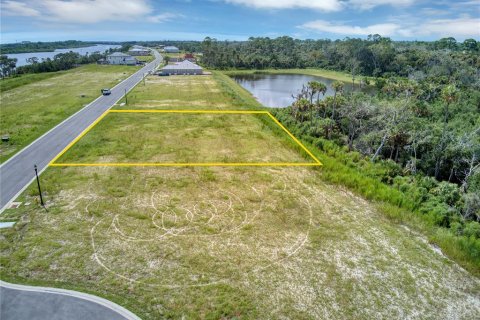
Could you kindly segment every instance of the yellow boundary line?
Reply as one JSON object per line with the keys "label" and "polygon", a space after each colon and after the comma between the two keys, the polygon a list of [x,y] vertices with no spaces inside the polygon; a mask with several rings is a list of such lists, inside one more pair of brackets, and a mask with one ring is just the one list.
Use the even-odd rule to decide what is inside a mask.
{"label": "yellow boundary line", "polygon": [[[207,166],[225,166],[229,167],[238,166],[322,166],[322,164],[313,154],[268,111],[227,110],[133,110],[108,110],[105,112],[70,143],[49,163],[49,166],[56,167],[88,167],[92,166],[119,167],[142,166],[175,167],[186,167],[190,166],[194,167]],[[200,114],[263,114],[267,115],[301,147],[315,162],[313,163],[294,163],[290,162],[262,163],[224,163],[220,162],[204,163],[54,163],[95,126],[109,113],[177,113]]]}

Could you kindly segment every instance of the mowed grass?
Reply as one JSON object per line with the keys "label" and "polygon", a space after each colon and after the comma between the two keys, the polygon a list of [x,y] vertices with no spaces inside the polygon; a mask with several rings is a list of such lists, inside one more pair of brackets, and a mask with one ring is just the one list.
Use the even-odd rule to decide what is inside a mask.
{"label": "mowed grass", "polygon": [[78,142],[56,161],[56,163],[169,163],[175,164],[198,163],[294,163],[304,162],[314,163],[313,158],[302,157],[298,151],[283,143],[283,139],[272,139],[272,130],[260,120],[274,122],[265,114],[222,114],[160,113],[110,113]]}
{"label": "mowed grass", "polygon": [[[124,168],[104,167],[51,167],[40,176],[48,204],[48,212],[35,205],[36,189],[34,184],[18,199],[31,205],[8,210],[1,216],[1,220],[19,220],[14,229],[0,230],[1,278],[9,281],[69,288],[94,293],[119,303],[145,319],[387,319],[421,318],[475,319],[480,312],[480,281],[432,248],[421,234],[392,222],[372,204],[343,188],[324,183],[322,168],[238,167],[185,168],[133,167]],[[252,98],[222,77],[213,76],[212,88],[222,88],[226,100],[221,101],[209,91],[196,98],[220,109],[237,108]],[[179,77],[177,84],[190,87],[193,92],[206,84],[197,81],[199,77]],[[253,129],[265,124],[261,118],[248,118],[244,124]],[[273,129],[269,140],[288,140]],[[147,97],[161,102],[165,91],[160,91]],[[132,93],[147,95],[140,84]],[[89,150],[105,148],[101,143],[89,145]],[[181,133],[185,126],[180,119],[177,128]],[[175,103],[166,104],[164,108],[179,108]],[[151,86],[161,90],[155,83],[146,82]],[[151,124],[149,118],[138,123]],[[133,135],[127,129],[122,136]],[[113,125],[103,129],[117,130]],[[110,118],[123,124],[125,120]],[[95,158],[102,151],[94,150]]]}
{"label": "mowed grass", "polygon": [[234,109],[238,110],[265,109],[260,103],[244,89],[236,85],[234,81],[229,77],[219,72],[214,71],[211,75],[193,76],[168,76],[164,77],[154,76],[150,76],[146,78],[145,85],[141,82],[128,96],[128,104],[117,108],[122,109],[189,109],[210,110]]}
{"label": "mowed grass", "polygon": [[138,59],[136,60],[142,61],[147,63],[153,61],[155,59],[153,55],[149,55],[145,56],[136,56],[134,57]]}
{"label": "mowed grass", "polygon": [[106,87],[112,87],[134,72],[139,68],[127,66],[108,66],[91,64],[67,71],[44,75],[28,75],[3,81],[0,94],[1,103],[0,118],[0,135],[10,135],[10,142],[0,144],[0,161],[4,161],[47,131],[95,99],[100,95],[100,89]]}

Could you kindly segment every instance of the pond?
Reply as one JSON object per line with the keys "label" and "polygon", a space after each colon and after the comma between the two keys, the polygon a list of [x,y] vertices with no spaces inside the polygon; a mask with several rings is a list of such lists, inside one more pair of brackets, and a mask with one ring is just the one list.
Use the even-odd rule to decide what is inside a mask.
{"label": "pond", "polygon": [[77,48],[56,49],[55,51],[51,52],[37,52],[27,53],[11,54],[7,54],[8,58],[16,58],[17,60],[16,67],[23,66],[29,64],[26,60],[33,57],[37,57],[40,63],[44,59],[50,58],[51,60],[56,55],[60,53],[66,53],[71,51],[79,53],[81,55],[92,54],[90,53],[98,52],[102,53],[111,48],[120,48],[120,45],[112,45],[103,44],[97,45],[87,47]]}
{"label": "pond", "polygon": [[[250,74],[248,75],[236,75],[232,77],[235,81],[251,93],[259,102],[268,107],[286,107],[290,105],[294,102],[294,98],[291,96],[298,94],[301,90],[303,85],[307,85],[308,82],[313,81],[319,81],[327,86],[327,91],[325,96],[331,96],[335,93],[331,86],[335,80],[330,79],[317,76],[294,74]],[[344,86],[344,92],[359,91],[361,90],[371,92],[372,88],[361,89],[356,84],[354,89],[352,85],[346,83]]]}

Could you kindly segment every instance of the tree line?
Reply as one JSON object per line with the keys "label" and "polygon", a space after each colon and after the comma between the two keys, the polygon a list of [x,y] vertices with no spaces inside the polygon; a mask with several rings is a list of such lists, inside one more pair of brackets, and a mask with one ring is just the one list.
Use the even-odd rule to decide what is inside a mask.
{"label": "tree line", "polygon": [[351,74],[353,79],[365,76],[387,78],[396,76],[422,79],[426,77],[442,77],[445,82],[454,80],[463,86],[469,86],[473,83],[478,84],[478,78],[477,71],[480,66],[480,43],[473,39],[468,39],[459,44],[454,38],[446,38],[433,42],[396,42],[378,35],[373,35],[365,39],[359,39],[347,38],[343,40],[300,40],[285,36],[274,39],[260,37],[256,38],[252,37],[247,41],[219,41],[207,37],[202,43],[203,56],[201,62],[205,67],[219,69],[255,69],[278,68],[303,68],[312,67],[347,72]]}
{"label": "tree line", "polygon": [[35,42],[25,41],[17,43],[0,44],[0,52],[3,54],[28,53],[33,52],[52,52],[56,49],[74,48],[87,47],[98,43],[73,40],[66,40],[68,41],[45,42]]}

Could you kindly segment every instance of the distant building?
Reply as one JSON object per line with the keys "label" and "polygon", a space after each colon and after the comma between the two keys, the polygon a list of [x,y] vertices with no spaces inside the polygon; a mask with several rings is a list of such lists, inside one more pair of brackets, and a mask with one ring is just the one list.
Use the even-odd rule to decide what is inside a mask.
{"label": "distant building", "polygon": [[175,63],[184,61],[184,59],[179,57],[168,57],[168,62],[171,63]]}
{"label": "distant building", "polygon": [[146,56],[150,55],[150,51],[148,49],[144,48],[133,48],[129,50],[128,53],[129,54],[133,56]]}
{"label": "distant building", "polygon": [[161,69],[161,73],[159,74],[166,75],[199,75],[203,74],[203,69],[199,66],[198,65],[187,60],[184,61],[167,65]]}
{"label": "distant building", "polygon": [[138,61],[137,59],[127,54],[119,52],[115,52],[107,56],[107,61],[109,64],[118,65],[135,65],[139,62]]}
{"label": "distant building", "polygon": [[164,48],[164,52],[169,53],[179,53],[180,51],[177,47],[173,46],[165,46]]}
{"label": "distant building", "polygon": [[186,55],[185,53],[184,60],[187,60],[191,62],[196,63],[196,59],[192,53],[187,53]]}

